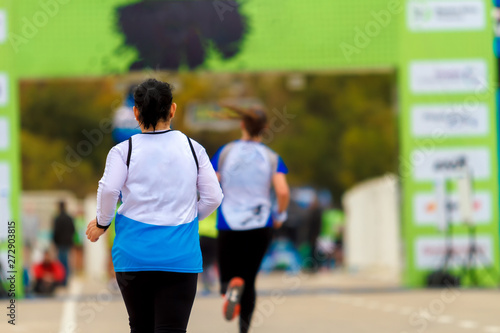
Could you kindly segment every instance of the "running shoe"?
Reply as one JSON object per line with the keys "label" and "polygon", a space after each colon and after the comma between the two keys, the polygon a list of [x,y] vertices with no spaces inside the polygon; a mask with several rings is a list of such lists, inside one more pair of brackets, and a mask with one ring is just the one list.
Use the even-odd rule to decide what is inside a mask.
{"label": "running shoe", "polygon": [[235,277],[230,280],[229,285],[227,291],[225,295],[225,299],[223,307],[223,311],[225,319],[229,321],[233,320],[233,319],[239,315],[240,311],[240,302],[241,298],[244,288],[244,280],[239,277]]}

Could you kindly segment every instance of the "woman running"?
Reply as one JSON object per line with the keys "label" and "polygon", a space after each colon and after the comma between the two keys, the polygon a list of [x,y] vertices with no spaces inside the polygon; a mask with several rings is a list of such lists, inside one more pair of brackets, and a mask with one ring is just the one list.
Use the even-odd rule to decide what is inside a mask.
{"label": "woman running", "polygon": [[[255,281],[262,260],[272,237],[272,227],[279,228],[287,217],[286,211],[289,201],[289,188],[286,180],[287,168],[281,158],[261,141],[267,122],[266,114],[260,109],[245,109],[229,107],[242,117],[242,138],[224,146],[212,157],[212,164],[218,175],[225,196],[218,213],[217,227],[219,231],[218,240],[218,261],[220,269],[221,294],[225,295],[224,312],[226,320],[231,320],[240,314],[240,333],[248,332],[256,300]],[[276,195],[276,204],[272,205],[271,192],[272,186]]]}
{"label": "woman running", "polygon": [[115,222],[116,235],[112,252],[113,262],[118,282],[128,313],[131,332],[166,332],[186,332],[188,322],[196,291],[198,273],[202,272],[202,261],[198,232],[198,222],[212,213],[221,203],[222,193],[216,174],[203,147],[180,132],[171,130],[170,123],[176,112],[176,104],[172,102],[172,92],[169,84],[150,79],[139,85],[134,92],[134,113],[142,132],[115,146],[109,152],[103,177],[99,183],[97,198],[97,217],[88,224],[87,238],[95,243],[106,230],[113,218],[118,199],[121,194],[123,203],[117,211]]}

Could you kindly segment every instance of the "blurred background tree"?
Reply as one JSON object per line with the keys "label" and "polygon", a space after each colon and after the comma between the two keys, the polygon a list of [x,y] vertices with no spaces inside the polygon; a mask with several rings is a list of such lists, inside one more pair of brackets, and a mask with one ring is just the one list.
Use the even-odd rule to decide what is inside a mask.
{"label": "blurred background tree", "polygon": [[[277,73],[212,74],[208,73],[192,73],[170,74],[154,73],[157,78],[167,81],[175,81],[174,100],[180,107],[174,122],[174,127],[185,132],[204,145],[209,155],[213,155],[220,146],[240,136],[239,129],[223,132],[190,129],[185,120],[187,106],[194,101],[201,103],[215,103],[226,97],[259,98],[268,110],[270,120],[275,122],[276,126],[267,136],[268,144],[282,156],[290,170],[289,178],[292,185],[299,186],[305,185],[329,189],[336,199],[358,182],[390,172],[397,172],[398,141],[394,94],[395,78],[390,74],[348,75],[308,74],[303,76],[304,86],[299,89],[290,89],[289,75]],[[104,168],[107,153],[114,143],[109,133],[104,133],[103,142],[92,146],[92,150],[75,168],[67,164],[68,149],[75,151],[79,143],[88,139],[83,132],[101,128],[101,121],[111,119],[114,111],[122,102],[130,81],[137,83],[142,80],[127,77],[90,80],[54,81],[24,81],[21,85],[21,103],[23,186],[25,190],[58,189],[70,190],[81,196],[95,192]],[[64,169],[62,180],[53,164],[68,166],[71,171]]]}
{"label": "blurred background tree", "polygon": [[97,183],[101,176],[107,153],[113,144],[110,133],[103,133],[103,141],[97,145],[91,143],[91,152],[80,156],[82,162],[75,162],[74,155],[70,161],[76,164],[66,162],[69,151],[77,151],[79,143],[90,140],[85,136],[84,131],[100,130],[102,121],[110,121],[115,107],[121,104],[123,96],[115,91],[114,82],[110,79],[87,80],[80,80],[22,81],[21,86],[21,129],[22,171],[23,189],[28,190],[40,190],[63,189],[71,190],[79,196],[83,196],[91,192],[95,191]]}
{"label": "blurred background tree", "polygon": [[307,89],[291,96],[287,109],[291,113],[297,115],[283,133],[278,136],[273,146],[287,158],[287,163],[293,171],[290,176],[294,183],[301,183],[305,182],[317,187],[322,187],[330,189],[335,198],[340,198],[341,194],[358,182],[390,172],[397,172],[398,138],[394,96],[394,78],[389,75],[360,75],[356,76],[311,76],[307,78]]}

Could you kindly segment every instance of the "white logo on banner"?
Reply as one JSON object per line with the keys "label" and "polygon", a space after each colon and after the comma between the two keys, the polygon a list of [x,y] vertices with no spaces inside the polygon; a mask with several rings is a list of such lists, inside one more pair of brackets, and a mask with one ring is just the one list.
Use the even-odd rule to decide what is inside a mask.
{"label": "white logo on banner", "polygon": [[408,5],[408,9],[407,16],[409,29],[414,32],[425,31],[448,31],[483,30],[486,26],[486,14],[484,1],[460,1],[455,0],[451,1],[411,1]]}
{"label": "white logo on banner", "polygon": [[451,60],[449,61],[415,61],[410,63],[410,87],[412,92],[416,94],[462,93],[479,93],[487,90],[487,81],[488,75],[486,62],[483,60],[469,60],[455,61]]}
{"label": "white logo on banner", "polygon": [[4,73],[0,73],[0,107],[4,106],[7,104],[8,100],[8,78],[6,74]]}
{"label": "white logo on banner", "polygon": [[[414,218],[417,225],[433,225],[437,226],[438,220],[438,213],[439,209],[437,201],[436,195],[432,193],[419,193],[414,196],[413,200]],[[473,201],[473,222],[476,224],[489,224],[492,220],[492,206],[490,193],[486,192],[476,192]],[[448,205],[448,211],[447,211],[449,218],[453,224],[463,223],[462,219],[460,215],[459,198],[457,194],[447,195]]]}
{"label": "white logo on banner", "polygon": [[489,179],[491,174],[490,167],[490,151],[486,148],[451,148],[447,149],[441,149],[419,150],[414,151],[411,156],[414,178],[419,181],[434,180],[443,177],[458,177],[462,175],[465,167],[471,168],[474,179],[479,180]]}
{"label": "white logo on banner", "polygon": [[0,165],[0,242],[6,240],[7,238],[8,225],[7,224],[11,218],[10,209],[10,190],[11,192],[10,183],[11,182],[9,164],[2,162]]}
{"label": "white logo on banner", "polygon": [[[447,252],[446,241],[444,237],[419,237],[415,243],[416,267],[419,269],[437,269],[443,266],[445,258]],[[449,266],[456,268],[466,266],[469,252],[470,240],[468,236],[454,236],[452,244],[452,255],[449,262]],[[483,236],[479,235],[476,239],[476,248],[478,252],[473,261],[473,266],[478,267],[484,267],[491,266],[493,254],[493,242],[490,236]]]}
{"label": "white logo on banner", "polygon": [[414,136],[419,137],[430,137],[437,134],[445,136],[478,136],[487,135],[489,130],[489,110],[487,104],[480,104],[471,106],[463,104],[442,104],[440,105],[417,105],[413,107],[411,111],[412,119],[412,131]]}
{"label": "white logo on banner", "polygon": [[0,117],[0,151],[8,149],[10,145],[9,140],[9,128],[8,123],[9,125],[8,119],[2,117],[1,119]]}
{"label": "white logo on banner", "polygon": [[0,8],[0,44],[6,42],[7,38],[7,14],[5,10],[1,10]]}

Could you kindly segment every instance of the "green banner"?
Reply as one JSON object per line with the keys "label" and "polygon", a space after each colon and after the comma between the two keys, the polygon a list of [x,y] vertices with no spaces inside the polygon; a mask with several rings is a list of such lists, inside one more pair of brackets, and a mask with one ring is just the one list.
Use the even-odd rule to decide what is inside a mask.
{"label": "green banner", "polygon": [[71,77],[94,76],[127,72],[131,70],[144,69],[240,71],[283,70],[361,70],[365,68],[394,68],[397,64],[397,19],[402,0],[315,0],[314,4],[301,0],[274,1],[262,0],[235,1],[205,0],[170,0],[154,1],[122,0],[24,0],[15,2],[16,12],[13,29],[9,42],[19,61],[19,74],[21,78]]}
{"label": "green banner", "polygon": [[20,209],[19,205],[20,187],[20,160],[19,141],[18,82],[14,53],[8,42],[9,35],[14,25],[12,19],[12,7],[15,1],[0,0],[0,59],[2,59],[0,63],[0,262],[2,274],[9,281],[6,285],[10,299],[22,297],[23,293],[22,286],[23,267],[21,261],[22,250]]}
{"label": "green banner", "polygon": [[[493,28],[489,16],[491,9],[491,0],[454,0],[424,1],[408,0],[406,4],[404,20],[400,21],[400,62],[399,81],[401,115],[400,120],[401,145],[400,166],[403,200],[403,221],[406,262],[405,283],[410,286],[423,286],[429,274],[443,266],[447,252],[451,250],[448,265],[457,276],[468,265],[470,245],[469,233],[471,229],[464,223],[461,213],[460,198],[457,184],[466,169],[471,170],[473,177],[473,222],[475,226],[477,251],[472,266],[478,277],[478,285],[498,285],[499,250],[498,205],[499,201],[498,182],[496,91],[495,77],[496,67],[493,51]],[[445,227],[438,224],[451,223],[452,243],[446,243]],[[463,284],[473,284],[473,274],[461,274]]]}
{"label": "green banner", "polygon": [[[445,237],[438,227],[439,204],[435,184],[447,180],[446,196],[450,207],[448,219],[452,221],[454,236],[452,267],[463,267],[467,254],[469,229],[462,223],[458,208],[459,197],[456,183],[462,169],[466,166],[473,170],[474,182],[474,221],[477,225],[477,242],[481,255],[478,266],[499,270],[497,121],[494,78],[496,70],[492,46],[493,30],[489,17],[491,5],[489,0],[337,0],[317,0],[312,3],[301,0],[272,1],[266,0],[227,1],[211,0],[160,1],[118,0],[32,0],[12,1],[0,0],[0,19],[8,29],[0,30],[0,183],[0,205],[6,205],[3,221],[19,221],[19,171],[18,79],[97,76],[135,71],[167,70],[246,71],[357,71],[384,68],[398,71],[400,100],[401,174],[406,265],[405,281],[408,286],[422,286],[428,274],[440,267],[446,252]],[[497,284],[488,274],[481,274],[481,285]],[[3,241],[0,249],[5,252],[7,243]]]}

